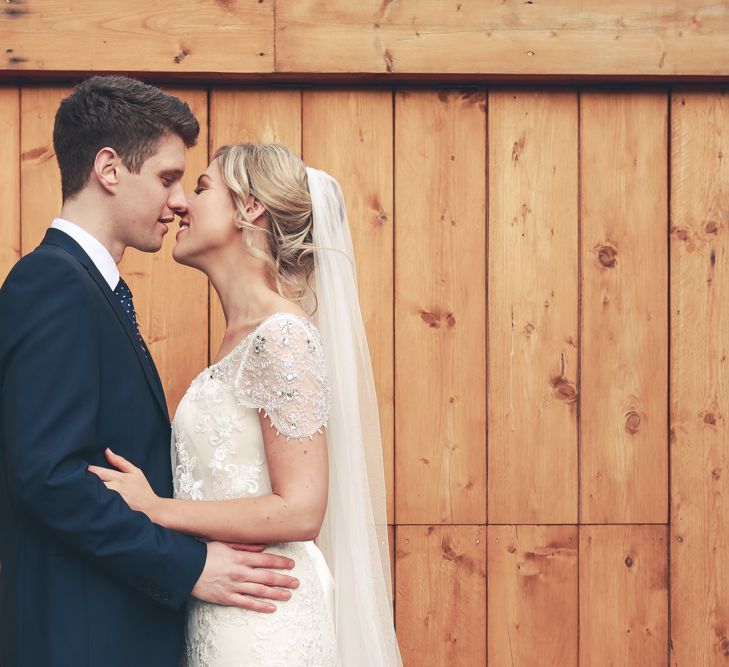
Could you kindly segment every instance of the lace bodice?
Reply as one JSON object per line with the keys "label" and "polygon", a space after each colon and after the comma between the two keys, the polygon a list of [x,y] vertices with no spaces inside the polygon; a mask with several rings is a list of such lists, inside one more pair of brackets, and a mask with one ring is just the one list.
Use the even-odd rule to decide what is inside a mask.
{"label": "lace bodice", "polygon": [[[175,497],[197,500],[218,500],[264,495],[272,493],[261,427],[263,422],[287,438],[286,446],[299,446],[299,442],[326,427],[330,403],[329,388],[321,339],[315,326],[303,317],[282,312],[267,318],[226,356],[197,375],[184,396],[174,417],[172,454]],[[289,601],[277,604],[277,612],[268,615],[191,600],[188,617],[188,665],[211,667],[254,665],[335,665],[336,656],[333,623],[333,582],[323,557],[313,542],[272,544],[267,550],[294,558],[297,567],[290,573],[302,582]]]}

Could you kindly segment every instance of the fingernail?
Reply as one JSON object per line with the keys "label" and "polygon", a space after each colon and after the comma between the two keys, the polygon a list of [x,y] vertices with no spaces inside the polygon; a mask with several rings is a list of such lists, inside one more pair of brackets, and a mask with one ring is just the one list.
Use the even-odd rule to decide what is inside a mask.
{"label": "fingernail", "polygon": [[288,591],[284,591],[284,598],[286,599],[290,599],[292,594]]}
{"label": "fingernail", "polygon": [[293,583],[293,585],[296,589],[300,584],[299,580],[295,579]]}

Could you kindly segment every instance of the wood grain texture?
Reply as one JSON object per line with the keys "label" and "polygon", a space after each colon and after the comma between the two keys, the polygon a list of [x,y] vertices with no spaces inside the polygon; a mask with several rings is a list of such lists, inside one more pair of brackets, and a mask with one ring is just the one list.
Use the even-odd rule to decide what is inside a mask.
{"label": "wood grain texture", "polygon": [[452,667],[480,667],[486,662],[486,528],[482,526],[407,526],[399,525],[396,530],[396,624],[399,643],[405,667]]}
{"label": "wood grain texture", "polygon": [[29,86],[21,88],[21,139],[20,144],[21,190],[20,202],[22,231],[21,236],[21,253],[26,254],[34,249],[40,243],[46,230],[61,210],[61,188],[60,175],[53,147],[53,129],[55,114],[61,100],[71,92],[71,88],[54,86],[42,87]]}
{"label": "wood grain texture", "polygon": [[668,634],[667,555],[667,526],[653,525],[634,525],[630,526],[581,526],[580,531],[579,558],[580,602],[580,636],[579,663],[581,667],[620,665],[665,665],[667,658]]}
{"label": "wood grain texture", "polygon": [[488,387],[489,523],[577,523],[577,478],[578,212],[578,108],[576,92],[531,92],[507,90],[489,93],[489,130]]}
{"label": "wood grain texture", "polygon": [[578,532],[576,526],[488,526],[488,561],[488,664],[527,667],[542,665],[576,666],[578,650]]}
{"label": "wood grain texture", "polygon": [[726,421],[729,414],[729,386],[727,382],[729,347],[729,166],[729,89],[710,91],[675,90],[672,97],[671,186],[671,471],[671,665],[677,667],[726,665],[729,659],[729,432]]}
{"label": "wood grain texture", "polygon": [[729,11],[725,4],[708,0],[655,0],[647,4],[626,0],[597,4],[571,0],[559,0],[547,3],[516,0],[401,0],[397,2],[370,0],[353,3],[348,0],[276,0],[276,72],[472,73],[609,75],[614,74],[666,75],[729,74]]}
{"label": "wood grain texture", "polygon": [[397,91],[395,109],[395,203],[396,416],[396,523],[486,523],[485,435],[485,140],[485,97],[483,92],[435,91]]}
{"label": "wood grain texture", "polygon": [[13,0],[0,15],[1,68],[19,72],[34,71],[162,72],[179,73],[204,72],[269,72],[273,70],[273,0],[246,1],[242,0],[180,0],[173,5],[156,5],[145,0],[127,0],[123,3],[88,0]]}
{"label": "wood grain texture", "polygon": [[[132,290],[140,327],[162,379],[171,416],[173,416],[178,403],[193,378],[207,366],[208,356],[208,281],[203,273],[175,263],[171,255],[178,229],[176,220],[165,237],[162,249],[156,253],[143,253],[129,248],[118,268]],[[207,91],[203,89],[165,89],[169,93],[187,102],[200,123],[200,133],[197,145],[187,152],[185,175],[182,182],[187,193],[194,189],[198,175],[206,169],[208,162],[208,146]]]}
{"label": "wood grain texture", "polygon": [[[229,89],[213,89],[211,93],[210,108],[210,155],[212,156],[217,148],[225,144],[250,142],[257,143],[277,142],[285,144],[299,154],[301,149],[301,93],[297,90]],[[211,285],[210,293],[210,359],[215,358],[225,331],[225,318],[217,295]]]}
{"label": "wood grain texture", "polygon": [[343,189],[356,257],[361,310],[365,324],[378,397],[387,493],[388,521],[394,521],[394,359],[393,284],[394,261],[393,250],[393,142],[392,93],[388,91],[333,90],[329,91],[305,91],[303,95],[303,157],[308,165],[327,171],[337,179]]}
{"label": "wood grain texture", "polygon": [[667,523],[667,425],[668,301],[667,212],[667,97],[665,92],[593,92],[581,96],[581,246],[582,264],[581,381],[581,520],[585,523]]}
{"label": "wood grain texture", "polygon": [[0,91],[0,125],[3,129],[3,140],[0,144],[0,199],[3,203],[3,214],[0,224],[0,285],[15,262],[20,258],[21,231],[20,210],[20,89],[16,87],[2,87]]}

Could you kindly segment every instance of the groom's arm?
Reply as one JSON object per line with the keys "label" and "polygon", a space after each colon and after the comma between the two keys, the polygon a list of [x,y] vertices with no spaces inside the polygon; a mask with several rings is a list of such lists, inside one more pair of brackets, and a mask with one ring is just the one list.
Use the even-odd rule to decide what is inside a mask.
{"label": "groom's arm", "polygon": [[58,538],[143,593],[175,609],[183,603],[196,584],[206,562],[206,545],[151,523],[145,515],[131,510],[118,494],[109,492],[96,476],[87,472],[90,454],[102,447],[95,439],[99,397],[99,333],[88,290],[92,288],[74,266],[57,259],[49,261],[36,256],[23,259],[5,284],[0,299],[0,325],[3,329],[2,408],[7,472],[12,494]]}

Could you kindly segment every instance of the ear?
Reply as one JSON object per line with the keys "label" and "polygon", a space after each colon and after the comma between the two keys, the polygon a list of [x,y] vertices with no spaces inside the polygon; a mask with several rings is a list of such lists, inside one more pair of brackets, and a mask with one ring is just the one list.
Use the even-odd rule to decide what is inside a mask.
{"label": "ear", "polygon": [[260,227],[268,227],[268,221],[266,215],[266,209],[257,198],[252,195],[247,198],[245,210],[248,221],[252,224],[254,224]]}
{"label": "ear", "polygon": [[95,158],[93,169],[93,175],[101,187],[111,194],[115,193],[119,180],[119,174],[121,163],[121,159],[115,150],[109,147],[105,147],[99,150]]}

